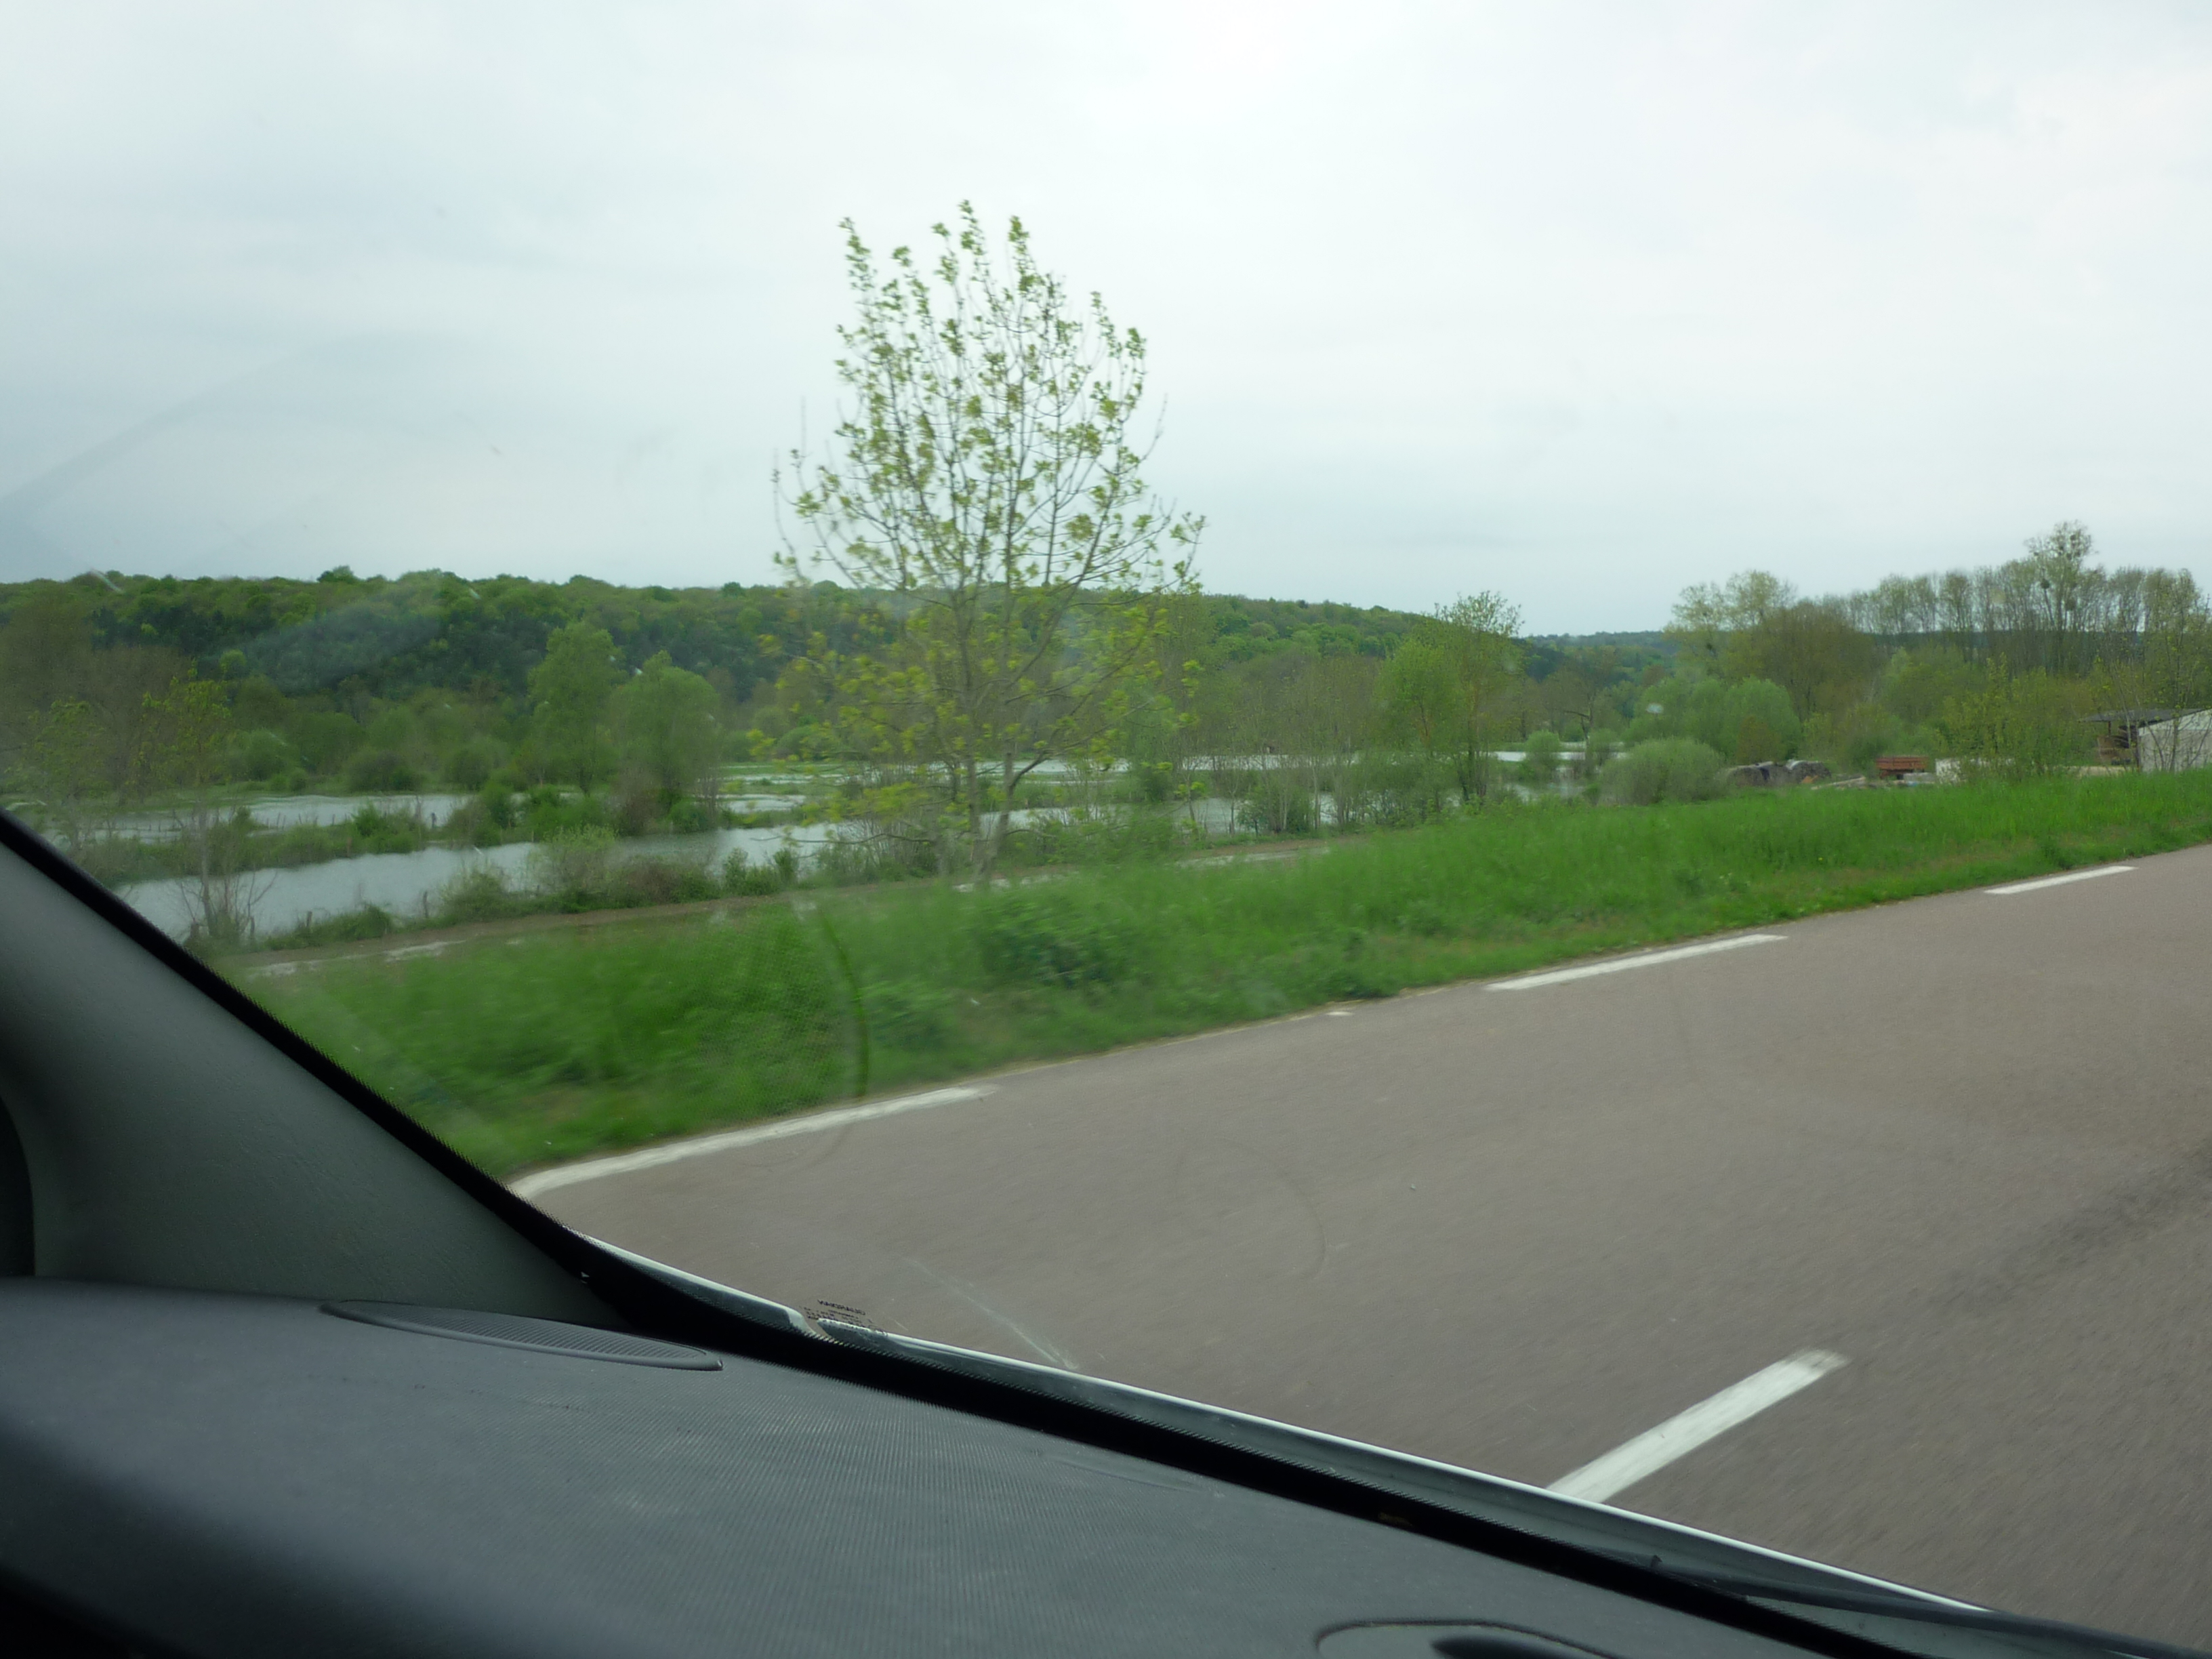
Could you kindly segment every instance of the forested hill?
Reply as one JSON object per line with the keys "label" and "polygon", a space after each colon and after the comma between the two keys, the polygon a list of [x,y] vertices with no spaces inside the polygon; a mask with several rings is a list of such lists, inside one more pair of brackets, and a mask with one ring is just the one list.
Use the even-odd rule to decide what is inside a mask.
{"label": "forested hill", "polygon": [[[0,619],[15,674],[37,677],[37,658],[53,653],[134,646],[177,653],[210,677],[264,677],[286,696],[398,700],[434,687],[497,696],[520,695],[553,630],[580,619],[606,628],[625,660],[635,666],[665,651],[675,665],[705,676],[732,704],[744,704],[818,632],[844,647],[881,627],[883,596],[818,586],[624,587],[580,577],[559,584],[506,575],[470,579],[435,571],[362,580],[341,568],[313,580],[83,575],[68,581],[0,584]],[[1408,611],[1211,594],[1202,599],[1216,657],[1236,660],[1286,648],[1382,657],[1418,619]]]}

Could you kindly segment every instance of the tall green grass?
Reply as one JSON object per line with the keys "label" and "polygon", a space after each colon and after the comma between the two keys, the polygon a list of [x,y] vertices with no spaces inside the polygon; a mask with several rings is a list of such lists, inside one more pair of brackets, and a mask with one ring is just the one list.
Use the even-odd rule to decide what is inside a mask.
{"label": "tall green grass", "polygon": [[1789,791],[1652,808],[1529,807],[1335,843],[1326,853],[1272,862],[1123,864],[976,893],[932,884],[834,896],[731,915],[480,943],[434,959],[330,961],[283,978],[247,979],[249,991],[495,1173],[848,1097],[1454,980],[1521,970],[1577,954],[1639,945],[2212,841],[2212,773],[1895,791]]}

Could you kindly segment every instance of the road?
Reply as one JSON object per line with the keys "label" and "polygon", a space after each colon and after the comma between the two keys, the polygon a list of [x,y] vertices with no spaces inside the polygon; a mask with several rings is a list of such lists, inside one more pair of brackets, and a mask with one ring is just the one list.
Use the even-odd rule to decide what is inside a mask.
{"label": "road", "polygon": [[1545,1485],[1788,1357],[1813,1350],[1845,1362],[1618,1493],[1619,1504],[2011,1608],[2212,1646],[2212,848],[2142,860],[2131,871],[2007,894],[1977,890],[1779,926],[1768,940],[1583,978],[1455,987],[995,1077],[981,1096],[571,1183],[538,1199],[562,1220],[627,1247],[794,1304],[845,1304],[887,1328],[1056,1363]]}

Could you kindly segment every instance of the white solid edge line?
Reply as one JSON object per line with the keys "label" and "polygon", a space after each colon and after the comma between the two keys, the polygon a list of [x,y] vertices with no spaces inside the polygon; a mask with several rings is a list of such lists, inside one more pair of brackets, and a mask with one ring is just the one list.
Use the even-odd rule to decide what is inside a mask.
{"label": "white solid edge line", "polygon": [[1549,1485],[1551,1492],[1589,1501],[1601,1503],[1847,1363],[1840,1354],[1810,1349],[1775,1364],[1726,1389]]}
{"label": "white solid edge line", "polygon": [[2054,876],[1989,888],[1984,892],[1996,896],[2008,896],[2133,871],[2136,866],[2118,864],[2072,872]]}
{"label": "white solid edge line", "polygon": [[991,1085],[965,1085],[943,1089],[789,1119],[752,1127],[719,1133],[601,1158],[587,1160],[535,1172],[512,1182],[509,1189],[525,1200],[566,1186],[613,1175],[632,1172],[750,1145],[846,1127],[851,1124],[981,1097],[994,1091]]}
{"label": "white solid edge line", "polygon": [[1788,936],[1772,933],[1752,933],[1711,942],[1643,953],[1582,966],[1541,972],[1492,983],[1487,988],[1493,990],[1516,990],[1625,971],[1784,939]]}

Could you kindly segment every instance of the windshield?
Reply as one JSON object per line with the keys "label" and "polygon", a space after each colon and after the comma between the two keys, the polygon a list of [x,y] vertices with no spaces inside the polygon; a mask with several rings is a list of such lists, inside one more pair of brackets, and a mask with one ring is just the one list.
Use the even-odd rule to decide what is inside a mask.
{"label": "windshield", "polygon": [[827,1322],[975,1348],[1409,1451],[2018,1612],[2212,1644],[2200,1390],[2212,1192],[2203,941],[2212,890],[2212,652],[2201,297],[2212,37],[2191,10],[1333,8],[1222,4],[874,12],[676,5],[582,15],[392,6],[27,12],[3,64],[9,334],[0,353],[0,799],[151,921],[497,1180],[580,1231]]}

